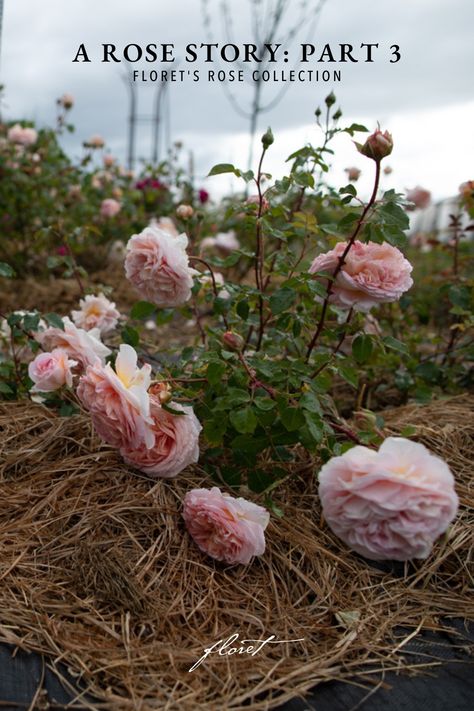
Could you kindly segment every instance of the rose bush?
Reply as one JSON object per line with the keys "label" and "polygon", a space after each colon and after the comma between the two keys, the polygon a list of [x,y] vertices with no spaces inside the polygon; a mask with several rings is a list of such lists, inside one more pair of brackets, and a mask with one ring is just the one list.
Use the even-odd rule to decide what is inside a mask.
{"label": "rose bush", "polygon": [[[358,124],[342,127],[332,94],[315,116],[323,135],[321,146],[306,145],[289,157],[289,174],[276,181],[265,171],[265,157],[274,140],[270,130],[263,135],[258,171],[244,171],[226,162],[213,167],[209,176],[209,192],[194,187],[179,164],[179,148],[161,166],[147,166],[136,177],[103,151],[106,142],[97,136],[84,142],[85,156],[74,166],[60,147],[61,132],[72,129],[67,116],[73,102],[60,100],[57,130],[41,129],[30,147],[8,139],[9,126],[0,145],[2,218],[0,278],[62,276],[75,284],[78,299],[70,314],[29,310],[2,313],[0,393],[6,400],[23,396],[43,383],[45,403],[69,415],[85,407],[99,436],[118,451],[128,466],[152,477],[172,478],[197,461],[210,479],[235,490],[244,485],[278,516],[283,514],[273,503],[272,490],[293,471],[316,471],[316,461],[339,473],[340,458],[358,456],[361,447],[372,455],[384,439],[382,406],[461,390],[472,382],[473,291],[468,269],[472,254],[472,192],[469,181],[462,187],[446,244],[431,237],[429,257],[407,242],[409,200],[384,184],[391,172],[381,165],[397,146],[390,133],[377,129],[358,145],[364,172],[373,172],[372,193],[364,199],[357,193],[355,168],[348,171],[351,182],[336,189],[328,183],[330,143],[335,136],[362,134],[368,130]],[[357,499],[357,526],[349,532],[350,505],[339,502],[342,479],[335,477],[334,496],[322,494],[329,524],[355,549],[367,555],[424,556],[455,510],[451,479],[440,477],[446,501],[439,503],[439,528],[428,518],[406,521],[401,512],[403,503],[418,505],[413,487],[401,486],[399,474],[384,465],[377,472],[377,492],[396,481],[401,493],[395,513],[380,500],[365,523],[362,496]],[[186,522],[202,549],[226,562],[244,562],[263,551],[264,516],[255,522],[243,504],[232,504],[214,492],[192,496]],[[212,200],[212,176],[230,174],[241,180],[245,191],[216,203]],[[139,297],[130,310],[119,300],[126,278]],[[104,263],[121,274],[112,285],[102,285]],[[237,519],[229,531],[224,524],[230,510]],[[389,461],[383,443],[380,458]]]}

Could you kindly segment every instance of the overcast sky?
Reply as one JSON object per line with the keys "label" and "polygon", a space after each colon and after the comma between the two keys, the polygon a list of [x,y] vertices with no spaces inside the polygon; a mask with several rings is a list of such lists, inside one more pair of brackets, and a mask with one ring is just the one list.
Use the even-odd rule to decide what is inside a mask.
{"label": "overcast sky", "polygon": [[[337,47],[339,43],[378,42],[381,48],[374,64],[332,65],[311,65],[311,69],[341,68],[342,83],[294,83],[276,108],[262,117],[262,132],[269,123],[277,136],[266,167],[275,174],[282,174],[286,156],[305,141],[319,139],[313,123],[314,110],[330,90],[334,90],[346,118],[374,127],[377,121],[394,133],[395,149],[390,161],[394,171],[385,184],[402,190],[421,183],[438,198],[455,193],[460,182],[473,178],[474,135],[473,50],[474,0],[406,0],[395,3],[391,0],[327,0],[312,37],[301,35],[297,41]],[[28,118],[43,124],[54,121],[56,97],[70,91],[77,101],[71,116],[78,132],[68,140],[67,149],[77,156],[81,141],[96,132],[103,135],[114,154],[124,160],[126,144],[127,94],[121,75],[124,66],[100,63],[101,43],[110,42],[120,48],[130,43],[174,43],[178,66],[188,68],[183,60],[185,44],[209,40],[203,25],[200,0],[132,0],[5,0],[0,81],[6,86],[3,114],[7,119]],[[171,85],[171,130],[173,140],[182,140],[195,154],[197,175],[204,176],[215,162],[235,162],[244,168],[247,149],[247,122],[233,111],[220,86],[204,80]],[[362,188],[368,190],[371,165],[355,152],[349,137],[339,139],[339,155],[334,164],[334,182],[344,181],[343,168],[353,164],[363,169]],[[252,27],[245,9],[250,0],[229,0],[234,20],[234,34],[237,43],[252,42]],[[227,42],[219,12],[220,0],[209,0],[215,42]],[[150,83],[139,87],[140,114],[149,113],[155,90]],[[151,128],[144,123],[139,128],[138,154],[149,156]],[[86,44],[92,63],[71,62],[81,42]],[[403,58],[396,64],[389,64],[389,46],[398,43]],[[248,85],[237,88],[240,104],[247,105],[251,96]],[[263,98],[271,99],[280,85],[268,84]],[[290,23],[301,1],[294,0],[286,21]],[[164,67],[140,62],[135,68],[147,70]],[[277,64],[277,70],[292,68],[291,62]]]}

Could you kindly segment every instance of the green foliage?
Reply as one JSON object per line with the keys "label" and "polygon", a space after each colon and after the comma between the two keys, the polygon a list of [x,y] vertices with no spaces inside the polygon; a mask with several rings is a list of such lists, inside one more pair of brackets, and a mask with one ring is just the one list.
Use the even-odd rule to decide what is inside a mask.
{"label": "green foliage", "polygon": [[[145,360],[156,364],[154,377],[172,383],[173,400],[162,407],[174,416],[183,416],[173,403],[192,405],[203,426],[201,464],[212,478],[237,490],[243,484],[262,496],[272,509],[271,491],[294,469],[312,476],[311,457],[316,453],[323,462],[358,442],[371,444],[380,440],[382,424],[369,410],[414,399],[423,402],[438,394],[458,392],[472,385],[474,355],[472,334],[474,324],[473,251],[468,228],[455,245],[432,242],[429,254],[407,246],[408,219],[403,196],[392,190],[379,191],[369,206],[352,182],[336,189],[329,184],[333,139],[339,135],[346,139],[368,129],[358,124],[340,125],[342,114],[331,93],[315,116],[322,137],[320,145],[304,145],[287,158],[288,174],[275,181],[267,173],[246,171],[226,162],[213,166],[208,176],[230,175],[239,179],[242,190],[218,204],[202,204],[176,156],[157,166],[147,166],[135,181],[116,165],[105,170],[89,149],[77,166],[63,153],[57,131],[40,131],[37,145],[22,152],[14,169],[14,148],[8,144],[1,156],[0,201],[7,216],[0,239],[0,277],[14,279],[33,274],[40,280],[58,276],[85,282],[87,291],[94,290],[87,273],[103,268],[113,244],[121,246],[153,218],[172,217],[179,231],[187,231],[196,261],[191,265],[206,273],[206,281],[196,275],[191,297],[180,309],[162,309],[147,301],[137,301],[108,344],[115,351],[120,340],[133,346]],[[315,257],[356,236],[360,241],[386,242],[409,253],[415,285],[398,303],[378,305],[369,314],[337,308],[328,297],[335,270],[310,275],[309,266]],[[33,312],[8,314],[0,335],[0,397],[9,400],[26,395],[31,385],[26,366],[40,347],[32,336],[43,324],[63,329],[62,317],[54,312],[43,314]],[[202,238],[233,230],[240,248],[205,247]],[[65,416],[75,415],[74,405],[60,392],[49,395],[45,402]],[[101,201],[120,194],[121,210],[114,220],[100,217]],[[193,206],[193,216],[181,222],[175,212],[180,202]],[[262,137],[262,158],[274,139],[270,130]],[[355,410],[369,412],[364,423],[349,422]],[[223,274],[215,293],[207,269]],[[373,162],[366,160],[364,171],[374,171]],[[191,322],[196,325],[196,334],[189,335]],[[151,318],[157,330],[147,329]]]}

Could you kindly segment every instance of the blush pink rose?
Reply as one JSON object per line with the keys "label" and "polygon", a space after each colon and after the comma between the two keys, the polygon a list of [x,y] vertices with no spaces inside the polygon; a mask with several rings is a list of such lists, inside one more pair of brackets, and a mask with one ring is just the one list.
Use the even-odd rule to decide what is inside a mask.
{"label": "blush pink rose", "polygon": [[53,348],[60,348],[79,363],[84,368],[97,362],[104,363],[106,358],[111,352],[109,348],[103,344],[100,338],[100,331],[94,328],[88,331],[79,328],[67,317],[63,317],[64,330],[54,327],[50,327],[43,331],[35,334],[36,339],[46,350],[53,350]]}
{"label": "blush pink rose", "polygon": [[49,392],[54,391],[60,388],[64,385],[72,386],[72,370],[77,364],[77,362],[69,359],[67,353],[61,349],[56,349],[49,353],[42,353],[38,354],[28,367],[28,372],[30,379],[35,383],[30,392]]}
{"label": "blush pink rose", "polygon": [[76,326],[87,331],[96,328],[100,331],[101,335],[108,333],[116,327],[120,314],[115,307],[115,303],[106,298],[102,292],[98,296],[88,295],[80,301],[80,309],[71,311],[72,318]]}
{"label": "blush pink rose", "polygon": [[359,168],[355,167],[350,167],[345,169],[346,174],[347,172],[348,180],[352,182],[356,182],[359,178],[361,174],[361,170]]}
{"label": "blush pink rose", "polygon": [[419,209],[424,209],[430,204],[431,200],[431,192],[419,186],[418,186],[406,192],[406,197],[409,202],[414,205],[406,208],[410,210]]}
{"label": "blush pink rose", "polygon": [[107,198],[102,201],[100,211],[101,216],[107,218],[111,218],[116,216],[120,212],[121,208],[121,204],[116,200],[112,198]]}
{"label": "blush pink rose", "polygon": [[128,279],[145,299],[162,308],[180,306],[190,299],[193,282],[193,275],[197,272],[189,267],[186,249],[188,241],[185,233],[175,237],[168,232],[157,228],[147,227],[140,234],[132,236],[127,245],[127,253],[125,261],[125,272]]}
{"label": "blush pink rose", "polygon": [[445,462],[429,452],[424,445],[403,438],[391,437],[385,440],[377,452],[362,446],[356,446],[341,456],[334,457],[322,467],[319,476],[319,490],[324,516],[332,531],[351,548],[367,558],[375,560],[408,560],[413,558],[426,559],[430,553],[435,540],[444,533],[456,515],[458,504],[453,475]]}
{"label": "blush pink rose", "polygon": [[[411,276],[412,266],[399,250],[387,243],[377,244],[372,242],[364,243],[356,240],[345,259],[345,263],[333,283],[330,303],[347,309],[352,307],[356,310],[366,312],[379,303],[387,303],[396,301],[414,284]],[[332,250],[315,258],[308,272],[314,274],[324,272],[330,274],[334,273],[339,261],[347,246],[346,242],[339,242]],[[318,277],[322,281],[326,281],[324,277]]]}
{"label": "blush pink rose", "polygon": [[19,144],[23,146],[29,146],[34,144],[37,142],[38,136],[36,129],[23,127],[19,124],[16,124],[10,128],[7,135],[9,140],[14,143]]}
{"label": "blush pink rose", "polygon": [[162,408],[158,399],[151,395],[151,415],[153,422],[154,446],[149,449],[140,448],[138,449],[122,448],[121,453],[126,463],[153,477],[171,478],[176,476],[189,465],[198,461],[199,455],[199,435],[202,428],[192,408],[171,402],[168,404],[172,409],[186,413],[182,415],[173,415]]}
{"label": "blush pink rose", "polygon": [[150,401],[147,390],[150,384],[150,365],[137,368],[137,354],[131,346],[122,343],[116,360],[115,371],[110,364],[103,366],[99,361],[88,367],[86,373],[80,378],[77,390],[77,395],[85,407],[89,410],[95,430],[104,441],[119,449],[123,447],[134,449],[140,447],[151,448],[154,443],[154,435],[152,429],[153,421],[150,415]]}
{"label": "blush pink rose", "polygon": [[262,555],[265,550],[265,542],[264,531],[269,521],[269,514],[264,508],[242,498],[235,498],[221,492],[219,488],[215,487],[211,489],[195,489],[188,492],[184,498],[183,517],[188,531],[200,549],[211,557],[229,564],[248,564],[253,556]]}
{"label": "blush pink rose", "polygon": [[158,219],[154,218],[151,219],[149,225],[150,228],[156,229],[167,232],[174,237],[178,237],[179,233],[173,221],[170,217],[163,216]]}

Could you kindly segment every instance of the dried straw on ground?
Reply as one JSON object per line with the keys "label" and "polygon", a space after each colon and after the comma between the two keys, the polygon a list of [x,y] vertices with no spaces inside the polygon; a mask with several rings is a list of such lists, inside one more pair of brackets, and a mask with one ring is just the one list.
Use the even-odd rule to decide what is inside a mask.
{"label": "dried straw on ground", "polygon": [[[427,562],[401,566],[402,576],[383,572],[353,554],[335,539],[321,518],[314,472],[302,472],[278,491],[275,498],[286,514],[280,521],[274,517],[267,531],[268,548],[264,556],[248,567],[224,567],[203,556],[187,535],[180,516],[182,496],[190,487],[209,484],[198,467],[175,480],[153,483],[127,469],[112,450],[98,444],[86,415],[63,419],[32,403],[5,403],[0,409],[0,548],[0,639],[47,654],[51,664],[64,663],[100,702],[77,702],[89,708],[171,710],[269,708],[312,687],[317,682],[359,674],[359,680],[369,680],[375,669],[409,668],[411,659],[404,654],[404,638],[390,639],[395,626],[402,624],[415,630],[440,628],[443,616],[472,617],[472,513],[473,399],[466,396],[423,407],[409,406],[386,414],[388,428],[396,432],[408,424],[416,426],[416,437],[448,460],[456,475],[462,509],[446,540],[439,542]],[[305,639],[301,642],[266,646],[257,656],[212,656],[192,673],[187,670],[202,654],[205,647],[236,632],[245,639],[263,639],[274,633],[279,640]]]}

